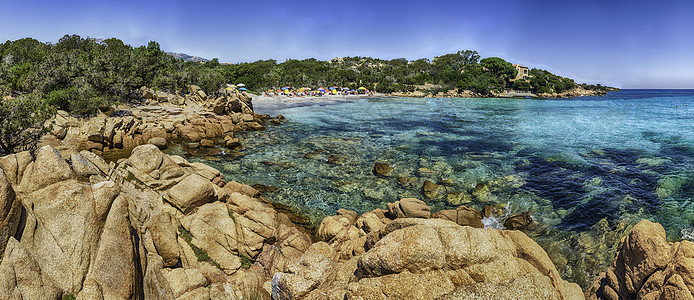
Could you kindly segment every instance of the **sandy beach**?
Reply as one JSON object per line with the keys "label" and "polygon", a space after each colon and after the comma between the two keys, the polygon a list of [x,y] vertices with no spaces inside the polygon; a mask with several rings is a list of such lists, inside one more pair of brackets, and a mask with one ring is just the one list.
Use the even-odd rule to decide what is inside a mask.
{"label": "sandy beach", "polygon": [[318,97],[306,96],[293,96],[295,97],[279,96],[272,97],[266,96],[259,96],[253,95],[252,100],[254,111],[261,114],[273,114],[280,109],[303,106],[322,105],[329,105],[344,102],[349,102],[364,98],[384,96],[381,94],[377,94],[373,95],[327,95]]}

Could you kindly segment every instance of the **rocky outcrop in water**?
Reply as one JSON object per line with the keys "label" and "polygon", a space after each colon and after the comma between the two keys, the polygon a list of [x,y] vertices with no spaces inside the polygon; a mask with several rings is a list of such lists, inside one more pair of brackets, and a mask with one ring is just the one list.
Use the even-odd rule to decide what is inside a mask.
{"label": "rocky outcrop in water", "polygon": [[601,273],[585,293],[586,299],[692,299],[694,288],[694,243],[684,240],[680,242],[667,243],[665,229],[661,225],[642,219],[621,242],[614,261],[606,272]]}

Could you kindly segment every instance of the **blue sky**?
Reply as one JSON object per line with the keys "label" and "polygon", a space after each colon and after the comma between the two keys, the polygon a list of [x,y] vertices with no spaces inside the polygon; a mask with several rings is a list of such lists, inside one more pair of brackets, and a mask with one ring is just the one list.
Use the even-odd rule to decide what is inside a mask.
{"label": "blue sky", "polygon": [[626,88],[694,88],[694,0],[632,1],[620,0],[544,1],[540,0],[416,1],[268,1],[194,1],[176,0],[66,1],[0,0],[4,15],[0,19],[0,41],[17,39],[29,36],[45,42],[55,42],[66,33],[99,38],[117,37],[136,47],[155,39],[164,50],[211,58],[217,57],[224,62],[241,62],[262,59],[314,58],[325,59],[341,56],[368,56],[389,59],[403,57],[409,59],[428,58],[465,49],[477,50],[482,57],[498,56],[515,63],[548,70],[559,75],[574,78],[578,82],[599,83]]}

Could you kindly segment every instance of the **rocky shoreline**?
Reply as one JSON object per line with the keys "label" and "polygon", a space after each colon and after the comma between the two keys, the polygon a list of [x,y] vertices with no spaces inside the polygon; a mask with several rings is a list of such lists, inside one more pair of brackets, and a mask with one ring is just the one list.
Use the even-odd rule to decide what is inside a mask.
{"label": "rocky shoreline", "polygon": [[565,91],[561,93],[542,93],[536,94],[529,92],[509,90],[501,92],[493,92],[489,95],[487,95],[476,93],[470,90],[450,90],[446,92],[439,92],[435,94],[422,91],[404,92],[397,92],[388,94],[388,96],[403,97],[411,97],[420,98],[425,97],[429,98],[436,97],[451,97],[474,98],[569,98],[585,96],[601,96],[607,94],[607,91],[593,90],[584,89],[580,85],[570,90]]}
{"label": "rocky shoreline", "polygon": [[[489,212],[463,206],[434,213],[420,199],[404,198],[363,214],[343,209],[322,221],[314,237],[291,221],[291,216],[279,211],[254,188],[235,181],[228,182],[217,169],[160,151],[169,145],[182,143],[191,154],[213,151],[215,145],[239,147],[241,142],[233,133],[248,130],[263,130],[266,122],[279,124],[282,118],[255,114],[249,95],[225,92],[209,97],[192,86],[188,95],[182,96],[141,89],[144,106],[118,108],[88,120],[75,119],[61,112],[52,121],[53,129],[33,156],[27,151],[0,157],[0,299],[243,299],[570,299],[691,298],[694,287],[694,242],[666,243],[663,226],[643,220],[622,240],[613,265],[585,292],[576,284],[564,281],[545,251],[520,230],[483,229],[481,219]],[[526,213],[510,217],[506,227],[521,229],[532,221]],[[385,165],[374,165],[374,177],[388,170]]]}

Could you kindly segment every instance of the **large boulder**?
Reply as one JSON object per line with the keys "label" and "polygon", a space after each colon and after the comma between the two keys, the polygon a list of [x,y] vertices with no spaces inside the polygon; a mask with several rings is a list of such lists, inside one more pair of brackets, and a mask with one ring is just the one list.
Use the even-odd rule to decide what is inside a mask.
{"label": "large boulder", "polygon": [[24,175],[20,184],[19,190],[29,192],[34,191],[55,183],[74,177],[75,175],[70,166],[63,158],[58,150],[50,146],[44,146],[38,150],[35,161],[29,164],[23,175]]}
{"label": "large boulder", "polygon": [[[228,274],[232,274],[241,267],[238,243],[237,224],[230,214],[226,204],[219,202],[204,204],[194,213],[183,218],[181,221],[182,226],[192,235],[191,243],[195,246],[201,249],[205,249],[209,258],[219,264],[221,269]],[[198,253],[198,260],[204,260]]]}
{"label": "large boulder", "polygon": [[167,191],[167,200],[178,209],[185,213],[189,212],[196,207],[215,200],[215,190],[211,182],[198,174],[190,174]]}
{"label": "large boulder", "polygon": [[395,202],[387,204],[388,210],[391,216],[395,218],[429,218],[431,215],[430,210],[426,203],[418,199],[414,198],[405,198]]}
{"label": "large boulder", "polygon": [[692,299],[694,288],[694,243],[686,241],[671,243],[666,242],[666,232],[660,224],[642,219],[620,243],[615,260],[605,273],[601,273],[585,293],[586,299]]}

